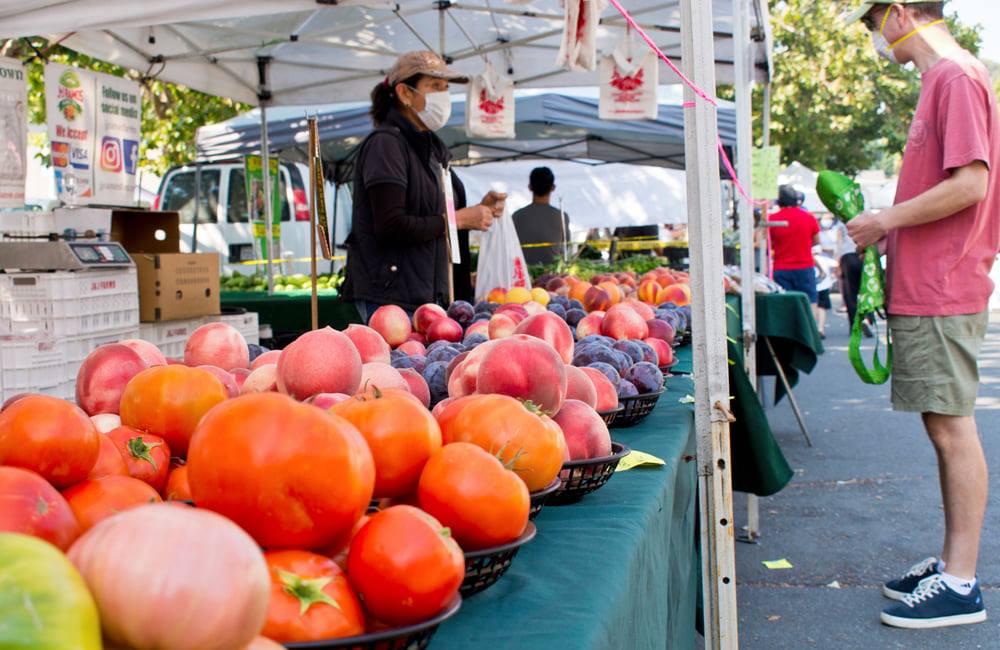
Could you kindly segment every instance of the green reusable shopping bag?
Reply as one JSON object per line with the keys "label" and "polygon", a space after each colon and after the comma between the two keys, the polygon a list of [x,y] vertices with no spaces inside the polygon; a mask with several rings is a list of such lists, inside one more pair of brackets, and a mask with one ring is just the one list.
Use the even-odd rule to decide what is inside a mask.
{"label": "green reusable shopping bag", "polygon": [[[878,319],[885,320],[885,277],[876,246],[869,246],[862,253],[863,264],[856,311],[851,333],[848,351],[850,362],[863,382],[870,384],[883,384],[889,379],[892,366],[892,347],[891,334],[886,323],[887,350],[884,366],[879,357]],[[846,223],[864,211],[864,198],[858,184],[843,174],[827,170],[818,175],[816,189],[821,201],[837,218]],[[875,324],[875,347],[872,358],[872,367],[868,368],[861,356],[862,324],[869,316]]]}

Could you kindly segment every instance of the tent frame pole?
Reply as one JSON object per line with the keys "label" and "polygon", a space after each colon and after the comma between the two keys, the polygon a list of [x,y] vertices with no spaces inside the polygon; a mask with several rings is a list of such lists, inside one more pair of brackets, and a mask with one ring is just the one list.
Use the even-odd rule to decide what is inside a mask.
{"label": "tent frame pole", "polygon": [[267,69],[270,59],[266,57],[259,57],[257,61],[258,66],[261,131],[260,153],[262,168],[262,176],[265,198],[265,235],[266,247],[265,260],[266,264],[268,295],[274,295],[274,275],[273,262],[274,258],[273,217],[273,212],[270,170],[269,142],[266,105],[271,93],[267,89]]}
{"label": "tent frame pole", "polygon": [[[730,467],[730,426],[728,364],[723,276],[721,187],[719,182],[718,131],[716,108],[705,101],[697,100],[691,89],[685,88],[685,145],[687,168],[688,217],[693,312],[692,317],[695,389],[695,415],[699,485],[705,646],[711,650],[736,649],[738,645],[732,494]],[[694,84],[714,95],[716,88],[712,31],[712,4],[698,0],[681,0],[683,68]]]}

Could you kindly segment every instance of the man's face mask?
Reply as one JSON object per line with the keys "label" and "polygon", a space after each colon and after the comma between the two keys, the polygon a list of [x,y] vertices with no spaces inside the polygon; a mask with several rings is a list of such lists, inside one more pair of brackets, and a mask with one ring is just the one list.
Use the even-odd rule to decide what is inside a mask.
{"label": "man's face mask", "polygon": [[890,44],[884,34],[884,29],[888,19],[893,9],[894,5],[890,5],[884,14],[877,32],[872,31],[872,41],[875,48],[880,56],[894,63],[900,64],[894,50],[898,45],[926,29],[945,22],[941,19],[919,26],[902,37],[891,43]]}

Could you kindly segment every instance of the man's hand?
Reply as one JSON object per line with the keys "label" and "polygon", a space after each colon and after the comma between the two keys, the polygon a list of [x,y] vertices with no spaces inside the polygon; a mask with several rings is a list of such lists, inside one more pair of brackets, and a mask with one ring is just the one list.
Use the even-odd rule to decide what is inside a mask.
{"label": "man's hand", "polygon": [[482,205],[488,208],[492,211],[494,217],[498,218],[502,216],[505,206],[505,202],[507,197],[507,193],[501,193],[491,190],[486,194],[481,202]]}
{"label": "man's hand", "polygon": [[888,210],[876,214],[867,211],[849,221],[846,226],[850,236],[860,251],[882,240],[887,235],[888,231],[885,225]]}
{"label": "man's hand", "polygon": [[456,212],[456,220],[458,229],[469,230],[480,230],[484,231],[489,229],[494,219],[494,213],[492,209],[482,204],[461,209]]}

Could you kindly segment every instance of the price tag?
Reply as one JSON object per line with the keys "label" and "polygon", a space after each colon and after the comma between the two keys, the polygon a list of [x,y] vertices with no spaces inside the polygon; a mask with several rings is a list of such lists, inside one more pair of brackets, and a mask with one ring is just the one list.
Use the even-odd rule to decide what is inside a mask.
{"label": "price tag", "polygon": [[657,457],[647,453],[632,449],[629,454],[622,458],[617,467],[615,472],[621,472],[640,467],[659,467],[664,465],[665,461]]}
{"label": "price tag", "polygon": [[446,168],[442,166],[441,171],[442,185],[445,196],[445,200],[451,255],[451,263],[456,264],[461,263],[461,257],[459,248],[457,222],[453,188],[450,171]]}

